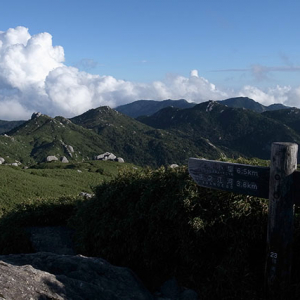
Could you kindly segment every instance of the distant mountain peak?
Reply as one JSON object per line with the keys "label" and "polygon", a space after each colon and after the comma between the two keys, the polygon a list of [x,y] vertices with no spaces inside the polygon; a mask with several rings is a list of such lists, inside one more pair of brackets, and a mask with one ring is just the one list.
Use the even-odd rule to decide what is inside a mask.
{"label": "distant mountain peak", "polygon": [[112,109],[108,106],[101,106],[95,109],[95,110],[100,112],[105,111],[110,111],[114,110]]}
{"label": "distant mountain peak", "polygon": [[216,101],[212,100],[209,100],[206,108],[206,112],[208,112],[212,111],[215,106],[218,105],[219,105]]}
{"label": "distant mountain peak", "polygon": [[224,100],[219,100],[218,102],[229,107],[240,108],[249,109],[256,112],[261,113],[266,111],[284,109],[290,108],[282,104],[273,104],[269,106],[262,105],[262,104],[250,98],[246,97],[233,97],[235,98],[231,98]]}
{"label": "distant mountain peak", "polygon": [[195,105],[192,109],[199,110],[207,112],[211,112],[212,111],[216,108],[218,107],[219,108],[226,105],[223,104],[218,101],[212,100],[208,100],[210,101],[203,102]]}
{"label": "distant mountain peak", "polygon": [[31,121],[32,120],[41,116],[42,116],[41,112],[34,112],[31,117]]}
{"label": "distant mountain peak", "polygon": [[142,116],[149,116],[154,114],[160,110],[171,106],[181,109],[188,108],[190,108],[196,105],[196,103],[191,103],[184,99],[174,100],[169,99],[160,101],[152,100],[138,100],[131,103],[116,107],[115,110],[133,118],[136,118]]}

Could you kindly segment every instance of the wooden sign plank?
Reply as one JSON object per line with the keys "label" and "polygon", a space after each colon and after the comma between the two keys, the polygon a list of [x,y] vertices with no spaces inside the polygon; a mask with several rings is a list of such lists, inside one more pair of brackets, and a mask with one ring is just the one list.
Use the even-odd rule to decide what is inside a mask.
{"label": "wooden sign plank", "polygon": [[269,193],[269,180],[270,168],[266,167],[246,165],[233,163],[214,161],[202,159],[190,158],[188,167],[189,173],[196,183],[201,186],[216,189],[228,191],[236,193],[250,195],[268,199]]}

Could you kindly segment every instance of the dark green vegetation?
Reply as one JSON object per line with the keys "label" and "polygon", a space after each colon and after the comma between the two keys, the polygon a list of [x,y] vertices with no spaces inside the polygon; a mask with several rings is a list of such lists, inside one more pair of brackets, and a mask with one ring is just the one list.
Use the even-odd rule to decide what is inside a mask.
{"label": "dark green vegetation", "polygon": [[300,109],[296,108],[289,108],[291,109],[279,110],[264,112],[263,115],[264,116],[268,117],[281,122],[286,125],[292,129],[298,134],[300,134]]}
{"label": "dark green vegetation", "polygon": [[269,159],[271,146],[272,142],[279,141],[300,143],[300,138],[299,134],[282,122],[247,109],[239,109],[225,106],[214,101],[209,101],[197,105],[189,109],[181,109],[169,107],[164,109],[149,117],[140,117],[139,120],[148,125],[156,128],[165,130],[173,134],[197,144],[199,140],[204,138],[228,157],[235,156],[258,157],[264,159]]}
{"label": "dark green vegetation", "polygon": [[244,108],[249,109],[258,113],[261,113],[266,111],[270,111],[283,109],[287,109],[290,108],[281,104],[274,104],[267,106],[265,106],[247,97],[235,97],[237,98],[232,98],[224,100],[218,101],[219,103],[223,105],[227,105],[229,107],[240,108]]}
{"label": "dark green vegetation", "polygon": [[[137,272],[148,286],[155,288],[171,276],[175,276],[183,285],[197,289],[205,299],[224,299],[232,297],[236,299],[257,299],[259,294],[259,283],[262,279],[267,208],[266,201],[200,188],[190,179],[185,168],[179,169],[161,169],[154,171],[149,170],[144,173],[124,173],[109,184],[104,184],[96,188],[96,199],[83,203],[73,221],[77,232],[77,242],[81,253],[101,256],[116,264],[128,266]],[[126,187],[125,193],[119,194]],[[259,262],[254,263],[259,256]]]}
{"label": "dark green vegetation", "polygon": [[196,145],[192,142],[179,136],[164,130],[154,128],[146,125],[107,107],[101,107],[97,109],[93,109],[77,117],[71,119],[71,121],[78,125],[92,130],[106,140],[109,145],[112,152],[117,153],[127,161],[143,166],[147,165],[154,166],[168,165],[174,163],[187,163],[188,156],[197,155],[205,155],[210,158],[220,157],[221,153],[219,149],[213,147],[203,138],[199,139],[199,145]]}
{"label": "dark green vegetation", "polygon": [[34,252],[26,228],[34,226],[66,226],[68,220],[75,212],[76,206],[79,202],[84,201],[82,197],[68,196],[63,196],[65,197],[53,198],[28,200],[15,205],[10,211],[5,213],[0,219],[0,254],[23,253],[29,253]]}
{"label": "dark green vegetation", "polygon": [[[67,197],[49,201],[34,201],[29,204],[21,205],[0,220],[0,237],[1,253],[30,251],[30,245],[23,226],[50,225],[70,225],[75,231],[75,239],[78,251],[83,255],[100,256],[115,264],[130,267],[138,274],[149,288],[154,290],[170,277],[175,276],[181,285],[198,290],[201,299],[252,299],[263,299],[263,279],[267,218],[267,200],[212,190],[199,187],[189,178],[186,168],[166,169],[136,171],[122,171],[119,176],[109,182],[104,182],[95,188],[95,197],[89,200],[83,200]],[[299,282],[295,281],[299,277],[300,261],[297,255],[294,259],[293,291],[296,300],[299,296]],[[295,236],[295,253],[300,252],[300,223],[298,211],[296,209]]]}

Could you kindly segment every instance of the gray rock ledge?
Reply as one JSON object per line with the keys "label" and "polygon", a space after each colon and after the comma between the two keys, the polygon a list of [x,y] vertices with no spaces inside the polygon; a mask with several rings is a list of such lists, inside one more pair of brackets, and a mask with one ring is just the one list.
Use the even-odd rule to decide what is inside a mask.
{"label": "gray rock ledge", "polygon": [[0,256],[0,299],[12,300],[35,299],[58,299],[79,300],[83,299],[124,300],[152,300],[153,296],[149,292],[130,269],[113,266],[106,261],[100,258],[92,258],[79,255],[75,256],[67,255],[59,255],[48,252],[37,252],[39,253]]}

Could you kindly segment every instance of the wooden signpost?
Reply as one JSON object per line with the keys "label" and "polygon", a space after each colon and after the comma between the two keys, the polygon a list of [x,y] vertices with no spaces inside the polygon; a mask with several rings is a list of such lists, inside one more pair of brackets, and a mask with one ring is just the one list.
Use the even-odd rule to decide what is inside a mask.
{"label": "wooden signpost", "polygon": [[192,158],[189,159],[189,173],[198,185],[205,187],[228,191],[241,194],[246,194],[269,199],[268,227],[267,232],[267,248],[265,272],[266,297],[271,300],[276,299],[288,299],[291,272],[292,258],[293,220],[294,204],[300,204],[300,172],[296,171],[297,165],[297,157],[298,145],[291,143],[273,143],[271,151],[271,161],[270,168],[240,164],[214,161]]}

